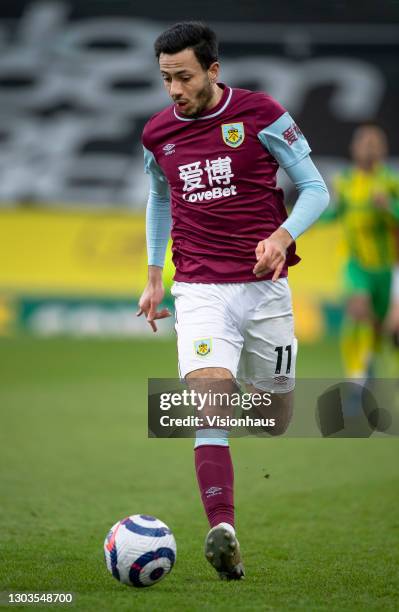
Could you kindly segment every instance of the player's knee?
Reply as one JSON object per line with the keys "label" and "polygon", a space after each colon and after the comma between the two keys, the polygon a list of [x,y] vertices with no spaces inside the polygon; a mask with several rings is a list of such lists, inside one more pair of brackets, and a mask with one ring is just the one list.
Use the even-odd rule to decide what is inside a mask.
{"label": "player's knee", "polygon": [[275,424],[270,433],[275,436],[283,435],[287,430],[292,418],[293,410],[293,391],[282,394],[273,394],[272,399],[272,405],[274,405]]}
{"label": "player's knee", "polygon": [[[287,430],[291,421],[293,412],[293,390],[286,393],[270,394],[271,400],[270,405],[259,407],[252,406],[251,410],[256,417],[266,418],[273,421],[273,425],[262,426],[262,430],[273,436],[282,436]],[[257,391],[257,393],[264,393],[264,391]]]}
{"label": "player's knee", "polygon": [[[232,393],[237,390],[235,379],[230,371],[225,368],[211,367],[194,370],[186,375],[186,380],[189,388],[197,392],[198,396],[198,402],[196,406],[198,413],[204,420],[215,416],[225,417],[232,416],[233,409],[231,405],[230,398]],[[203,396],[200,401],[199,395]]]}
{"label": "player's knee", "polygon": [[187,374],[186,377],[187,380],[200,379],[233,379],[233,375],[227,368],[217,367],[208,367],[206,368],[200,368],[192,371]]}
{"label": "player's knee", "polygon": [[354,296],[349,299],[347,303],[347,312],[350,317],[356,321],[366,321],[371,317],[369,302],[367,296],[360,295],[358,296]]}

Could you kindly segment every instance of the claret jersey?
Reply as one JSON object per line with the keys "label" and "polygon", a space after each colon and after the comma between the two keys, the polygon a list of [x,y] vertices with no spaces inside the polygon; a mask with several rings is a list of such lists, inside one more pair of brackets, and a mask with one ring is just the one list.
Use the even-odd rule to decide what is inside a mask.
{"label": "claret jersey", "polygon": [[[256,262],[255,249],[259,241],[271,235],[287,218],[282,189],[277,186],[276,175],[279,166],[289,167],[310,153],[309,145],[298,127],[284,108],[271,97],[263,93],[233,88],[219,84],[224,93],[217,106],[193,119],[180,115],[174,104],[153,116],[146,124],[143,134],[146,172],[155,174],[157,178],[168,183],[170,191],[172,221],[173,261],[176,268],[175,280],[189,282],[224,283],[258,281],[252,271]],[[287,276],[287,268],[300,261],[293,243],[288,250],[286,262],[281,276]],[[271,273],[260,280],[273,278]]]}

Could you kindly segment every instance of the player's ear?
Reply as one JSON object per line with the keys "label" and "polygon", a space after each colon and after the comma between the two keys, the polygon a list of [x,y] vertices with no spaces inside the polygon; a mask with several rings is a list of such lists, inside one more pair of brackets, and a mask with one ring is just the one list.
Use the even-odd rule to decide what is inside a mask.
{"label": "player's ear", "polygon": [[216,83],[217,81],[219,76],[220,66],[219,62],[215,61],[209,66],[208,70],[208,74],[210,81]]}

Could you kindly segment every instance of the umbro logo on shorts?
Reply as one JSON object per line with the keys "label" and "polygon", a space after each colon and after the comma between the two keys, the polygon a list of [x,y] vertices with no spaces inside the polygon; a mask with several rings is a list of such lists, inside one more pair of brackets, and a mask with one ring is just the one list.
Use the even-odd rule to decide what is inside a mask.
{"label": "umbro logo on shorts", "polygon": [[290,379],[286,376],[283,375],[279,376],[275,376],[274,379],[275,383],[278,384],[284,384],[288,382],[289,380]]}

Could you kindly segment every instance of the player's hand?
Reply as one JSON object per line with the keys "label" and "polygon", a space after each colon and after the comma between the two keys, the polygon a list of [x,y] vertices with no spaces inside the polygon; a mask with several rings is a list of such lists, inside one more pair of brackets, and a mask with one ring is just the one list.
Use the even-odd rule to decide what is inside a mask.
{"label": "player's hand", "polygon": [[373,196],[373,202],[376,207],[383,210],[388,210],[390,205],[390,199],[388,195],[384,192],[375,192]]}
{"label": "player's hand", "polygon": [[385,326],[388,332],[393,334],[397,334],[399,338],[399,299],[391,306],[385,322]]}
{"label": "player's hand", "polygon": [[286,258],[286,251],[288,247],[293,241],[291,235],[283,228],[279,228],[268,238],[259,242],[255,250],[257,262],[253,270],[253,272],[258,279],[274,270],[272,281],[275,282],[279,277],[282,271]]}
{"label": "player's hand", "polygon": [[157,330],[157,326],[155,320],[166,318],[171,316],[171,312],[166,308],[158,310],[158,308],[162,301],[165,293],[162,281],[162,269],[159,267],[160,273],[152,274],[150,273],[148,282],[139,301],[139,308],[135,316],[140,316],[144,313],[149,324],[155,333]]}

